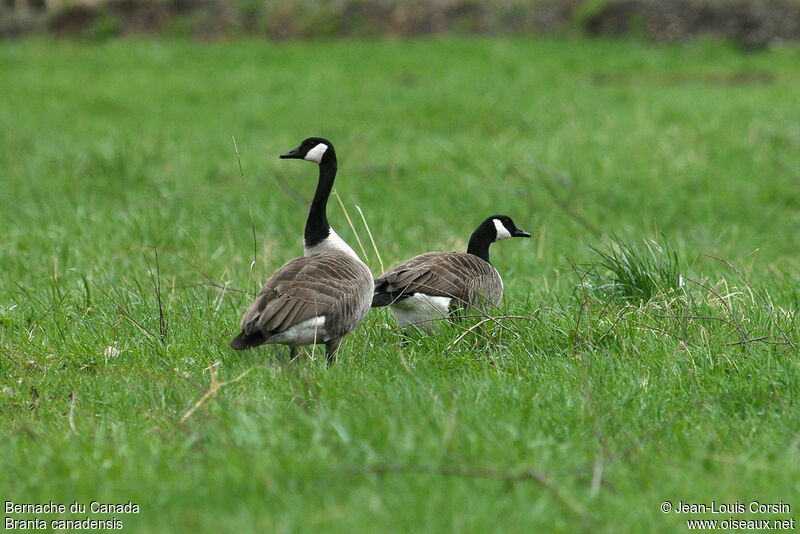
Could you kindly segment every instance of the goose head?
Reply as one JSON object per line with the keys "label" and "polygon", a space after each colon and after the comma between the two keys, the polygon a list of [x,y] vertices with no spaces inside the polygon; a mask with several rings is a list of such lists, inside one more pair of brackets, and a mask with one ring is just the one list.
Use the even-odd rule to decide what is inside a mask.
{"label": "goose head", "polygon": [[513,237],[519,237],[530,238],[531,234],[520,229],[509,216],[503,215],[496,215],[486,219],[484,223],[488,228],[487,228],[489,235],[493,235],[493,239],[490,241],[494,242]]}
{"label": "goose head", "polygon": [[331,161],[335,161],[335,152],[332,143],[325,138],[317,137],[311,137],[304,140],[299,146],[288,152],[284,153],[279,156],[282,159],[303,159],[315,163],[320,164]]}
{"label": "goose head", "polygon": [[511,218],[505,215],[494,215],[484,220],[471,235],[467,249],[467,253],[475,255],[489,263],[489,248],[492,243],[512,237],[521,237],[530,238],[531,234],[518,228]]}

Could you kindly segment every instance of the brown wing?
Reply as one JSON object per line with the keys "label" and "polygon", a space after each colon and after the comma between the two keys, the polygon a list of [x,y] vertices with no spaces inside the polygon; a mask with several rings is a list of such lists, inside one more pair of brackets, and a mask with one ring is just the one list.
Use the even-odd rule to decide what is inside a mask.
{"label": "brown wing", "polygon": [[[365,266],[346,253],[309,256],[297,258],[286,263],[266,282],[258,296],[244,315],[241,324],[243,334],[248,335],[258,330],[266,337],[280,333],[304,321],[317,316],[350,316],[352,311],[364,307],[362,301],[366,301],[368,310],[371,285],[371,275]],[[355,325],[345,324],[345,328],[353,329]],[[333,324],[342,321],[328,321]]]}
{"label": "brown wing", "polygon": [[433,296],[451,297],[468,304],[477,304],[485,299],[497,305],[502,297],[502,283],[497,272],[492,265],[472,254],[458,253],[431,252],[417,256],[391,269],[379,277],[375,282],[375,293],[388,295],[393,300],[419,292]]}

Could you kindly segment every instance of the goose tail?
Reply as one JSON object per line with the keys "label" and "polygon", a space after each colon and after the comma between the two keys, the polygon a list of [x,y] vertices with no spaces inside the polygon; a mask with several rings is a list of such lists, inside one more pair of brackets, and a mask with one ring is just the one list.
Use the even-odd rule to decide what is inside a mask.
{"label": "goose tail", "polygon": [[233,350],[243,350],[261,345],[266,342],[266,337],[259,331],[255,331],[248,334],[242,332],[231,341],[230,346]]}

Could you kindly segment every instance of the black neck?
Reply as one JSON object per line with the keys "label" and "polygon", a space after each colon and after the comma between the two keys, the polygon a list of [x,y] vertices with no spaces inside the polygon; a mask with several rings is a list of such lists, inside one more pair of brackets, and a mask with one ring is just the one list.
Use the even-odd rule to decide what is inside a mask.
{"label": "black neck", "polygon": [[326,153],[319,164],[319,179],[315,194],[311,204],[305,228],[304,237],[305,246],[312,247],[328,237],[330,233],[330,226],[326,214],[326,209],[329,196],[332,189],[337,170],[337,161],[335,156],[332,152],[332,148],[329,149],[330,154]]}
{"label": "black neck", "polygon": [[490,263],[489,256],[489,245],[494,241],[494,236],[485,225],[481,225],[475,230],[471,236],[468,244],[467,253],[474,255]]}

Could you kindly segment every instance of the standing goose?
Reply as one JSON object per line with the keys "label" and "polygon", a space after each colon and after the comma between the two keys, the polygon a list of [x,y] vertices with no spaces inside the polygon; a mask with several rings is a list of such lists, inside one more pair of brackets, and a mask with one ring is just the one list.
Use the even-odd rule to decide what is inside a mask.
{"label": "standing goose", "polygon": [[329,225],[326,214],[327,203],[337,171],[337,160],[333,145],[325,138],[313,137],[305,140],[295,149],[280,155],[281,159],[303,159],[319,164],[319,180],[306,223],[304,235],[304,256],[291,260],[275,272],[264,285],[260,293],[244,315],[241,322],[241,332],[231,343],[232,349],[241,350],[264,344],[281,344],[290,346],[290,356],[294,357],[297,346],[325,343],[328,364],[332,360],[344,336],[356,328],[369,311],[373,290],[373,280],[370,271],[353,250],[335,232]]}
{"label": "standing goose", "polygon": [[489,261],[489,247],[493,242],[512,237],[522,237],[531,238],[530,234],[518,228],[509,216],[495,215],[484,220],[471,235],[466,253],[430,252],[416,256],[387,271],[376,280],[372,307],[390,306],[400,329],[412,325],[429,332],[433,329],[433,320],[447,317],[460,308],[468,306],[486,307],[499,304],[503,295],[503,282],[498,272]]}

